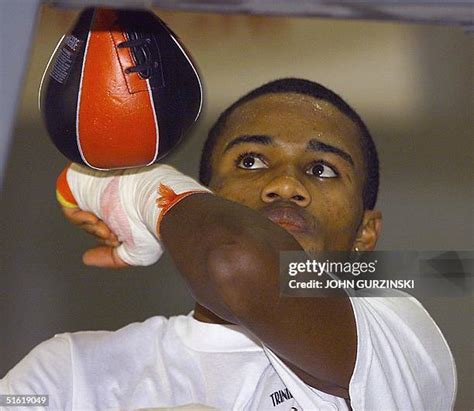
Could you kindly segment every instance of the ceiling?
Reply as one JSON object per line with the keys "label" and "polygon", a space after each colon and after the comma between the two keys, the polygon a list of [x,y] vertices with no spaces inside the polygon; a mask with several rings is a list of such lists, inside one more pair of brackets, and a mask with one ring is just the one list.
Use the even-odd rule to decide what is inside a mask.
{"label": "ceiling", "polygon": [[474,0],[469,1],[413,0],[379,0],[375,1],[359,0],[331,1],[317,0],[46,0],[45,3],[66,7],[102,6],[119,7],[155,7],[172,10],[193,11],[223,13],[242,13],[249,14],[299,16],[327,18],[377,20],[386,21],[411,22],[462,26],[470,31],[474,29]]}

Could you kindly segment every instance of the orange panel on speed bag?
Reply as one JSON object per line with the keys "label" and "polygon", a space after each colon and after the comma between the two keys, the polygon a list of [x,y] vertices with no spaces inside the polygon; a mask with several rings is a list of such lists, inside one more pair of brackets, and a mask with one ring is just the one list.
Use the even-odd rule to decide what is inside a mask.
{"label": "orange panel on speed bag", "polygon": [[82,12],[71,31],[61,40],[45,73],[40,91],[41,110],[51,139],[58,149],[72,161],[84,164],[96,169],[113,169],[149,165],[166,155],[181,139],[198,117],[202,104],[202,92],[200,79],[194,64],[179,40],[163,22],[151,12],[146,11],[102,9],[87,9]]}

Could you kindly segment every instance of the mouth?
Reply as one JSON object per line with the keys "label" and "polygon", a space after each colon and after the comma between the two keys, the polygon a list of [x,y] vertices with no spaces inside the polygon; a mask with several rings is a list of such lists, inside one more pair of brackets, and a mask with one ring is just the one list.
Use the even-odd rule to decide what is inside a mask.
{"label": "mouth", "polygon": [[307,220],[301,211],[293,207],[287,206],[278,206],[263,210],[263,214],[270,220],[288,231],[293,232],[302,232],[309,231],[309,225]]}

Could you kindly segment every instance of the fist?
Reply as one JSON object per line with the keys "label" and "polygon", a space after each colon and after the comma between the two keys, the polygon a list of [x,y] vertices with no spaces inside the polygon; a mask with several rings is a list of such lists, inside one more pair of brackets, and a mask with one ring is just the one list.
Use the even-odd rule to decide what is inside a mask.
{"label": "fist", "polygon": [[138,200],[143,191],[138,190],[140,177],[139,170],[132,172],[121,171],[105,172],[94,171],[76,164],[72,164],[64,169],[57,180],[56,193],[65,215],[68,220],[99,239],[102,245],[87,251],[84,255],[84,262],[89,265],[104,267],[118,268],[130,265],[151,265],[159,259],[163,251],[160,242],[154,232],[154,226],[147,227],[137,206]]}
{"label": "fist", "polygon": [[61,206],[62,211],[68,221],[77,226],[86,232],[96,237],[101,245],[87,250],[83,255],[83,260],[84,264],[92,266],[108,268],[122,268],[130,266],[120,258],[116,252],[116,248],[121,244],[117,237],[104,222],[91,212],[87,212],[82,210],[77,207],[69,207]]}

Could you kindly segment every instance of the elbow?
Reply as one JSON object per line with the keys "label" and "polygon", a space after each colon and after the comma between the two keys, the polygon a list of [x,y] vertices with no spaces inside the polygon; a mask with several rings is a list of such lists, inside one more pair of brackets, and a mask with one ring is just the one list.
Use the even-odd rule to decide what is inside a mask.
{"label": "elbow", "polygon": [[215,291],[219,294],[219,298],[226,307],[237,319],[242,320],[251,316],[255,309],[261,309],[261,302],[265,301],[269,293],[274,292],[278,293],[274,286],[278,287],[278,252],[270,250],[262,244],[256,244],[241,236],[237,236],[230,241],[217,247],[208,253],[207,266],[209,278],[213,283]]}

